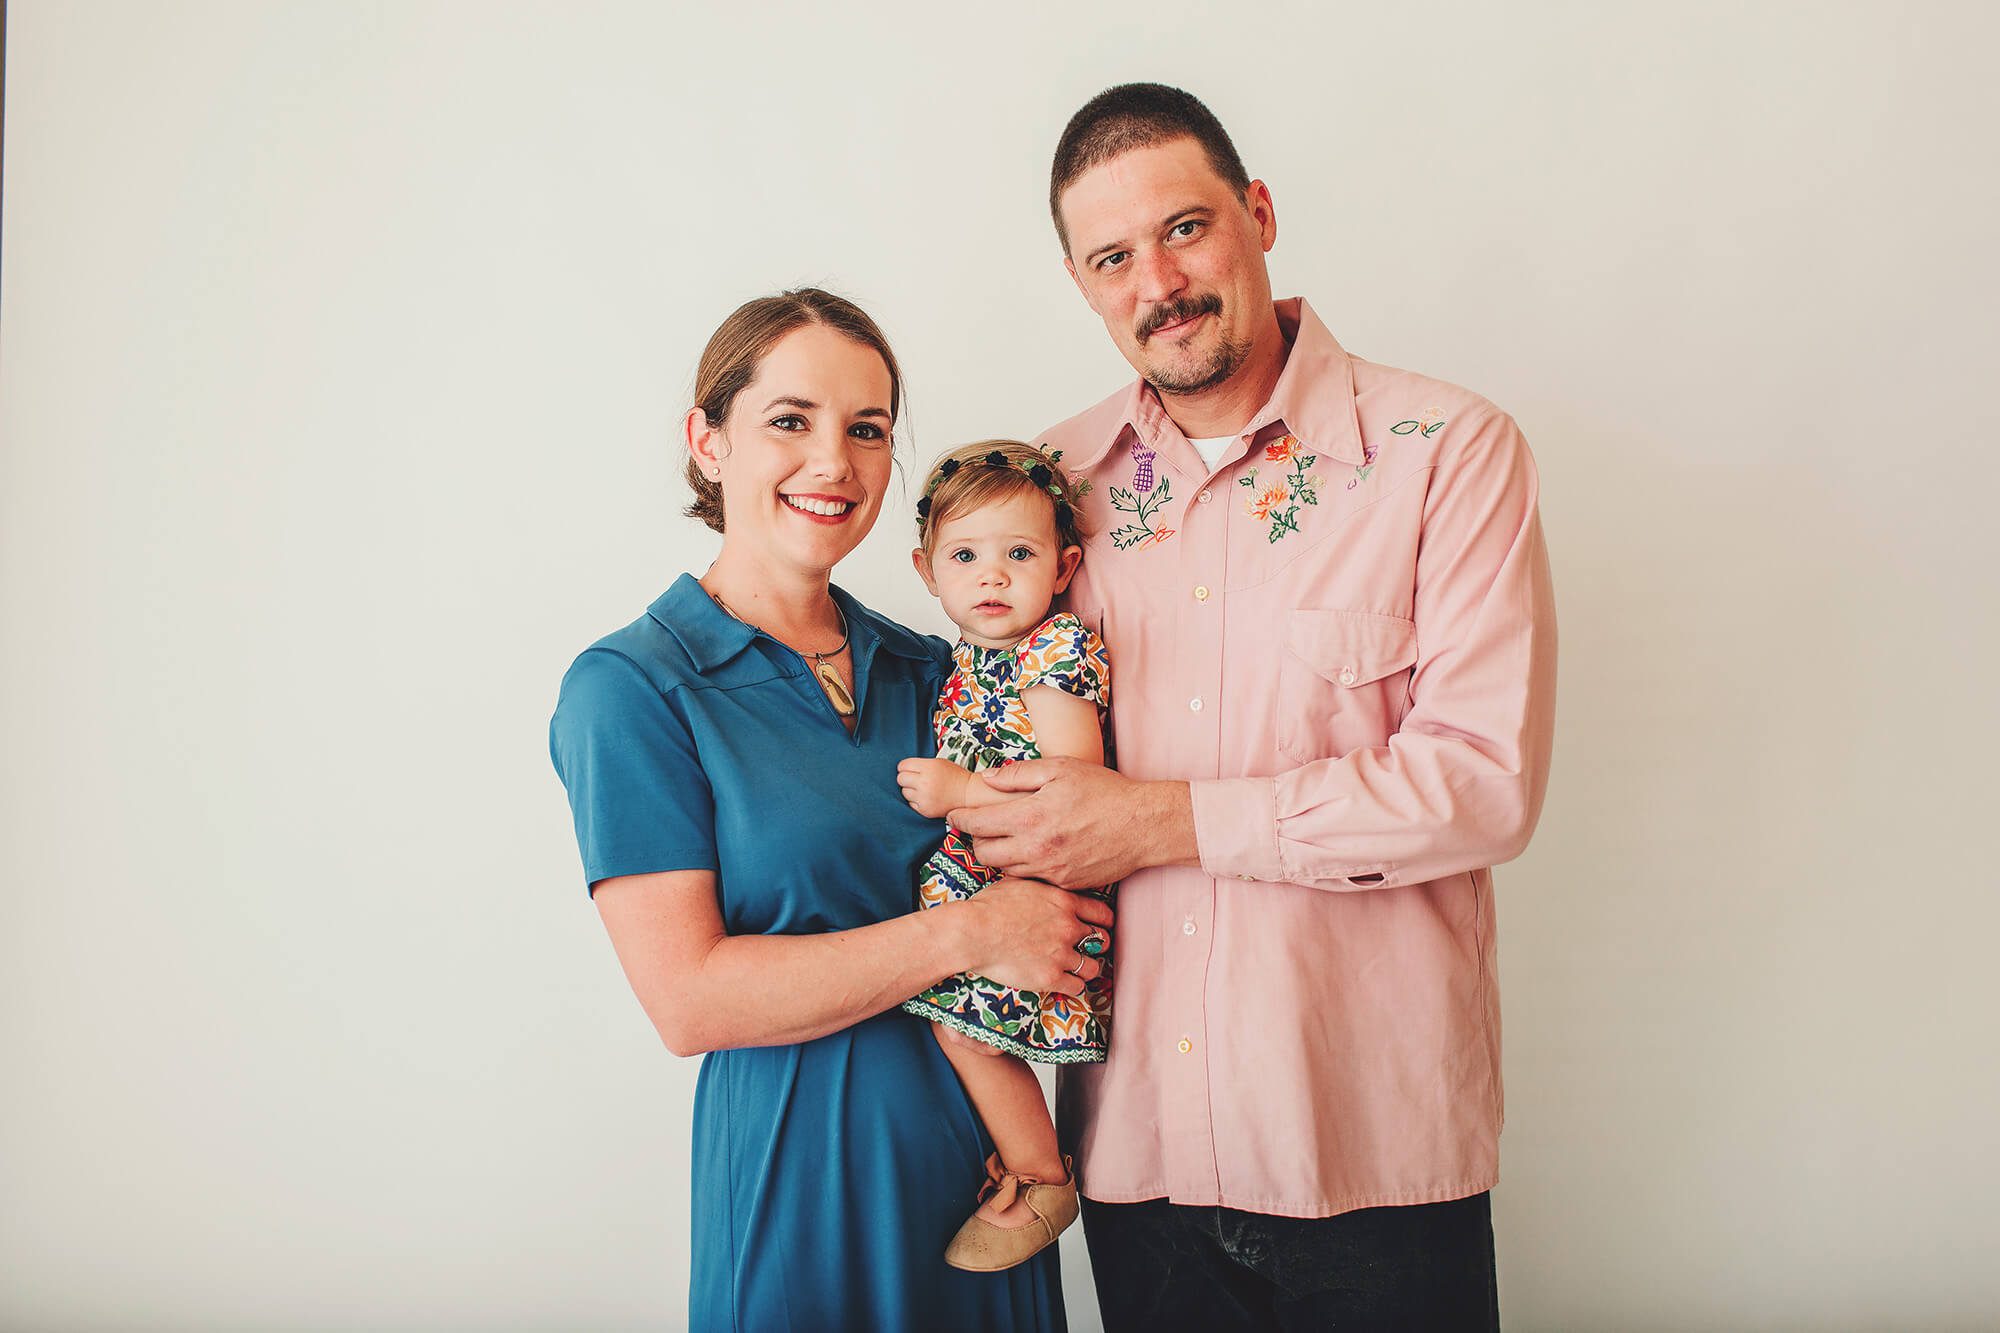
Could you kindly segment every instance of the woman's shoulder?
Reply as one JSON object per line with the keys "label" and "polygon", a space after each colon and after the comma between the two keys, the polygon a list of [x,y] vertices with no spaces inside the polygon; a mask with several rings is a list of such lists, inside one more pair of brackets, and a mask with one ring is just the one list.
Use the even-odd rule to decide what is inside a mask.
{"label": "woman's shoulder", "polygon": [[700,608],[688,605],[688,586],[694,581],[686,574],[631,622],[597,639],[575,658],[564,677],[562,694],[616,695],[634,690],[649,690],[661,694],[701,677],[707,668],[703,660],[704,626]]}
{"label": "woman's shoulder", "polygon": [[640,620],[602,637],[577,656],[565,672],[559,690],[558,715],[607,710],[622,713],[644,700],[663,698],[692,674],[675,657],[686,658],[668,636],[661,635]]}

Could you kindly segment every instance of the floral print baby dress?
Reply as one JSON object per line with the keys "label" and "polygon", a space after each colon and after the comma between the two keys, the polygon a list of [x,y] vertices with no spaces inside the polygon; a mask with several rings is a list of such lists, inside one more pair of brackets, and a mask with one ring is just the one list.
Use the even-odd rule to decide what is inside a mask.
{"label": "floral print baby dress", "polygon": [[[1011,648],[990,649],[960,641],[954,648],[954,668],[941,693],[934,719],[938,756],[977,772],[1010,762],[1041,757],[1022,692],[1044,684],[1096,703],[1102,727],[1110,696],[1108,657],[1102,640],[1067,612],[1053,615]],[[1043,1063],[1103,1062],[1107,1055],[1110,991],[1108,967],[1079,997],[1014,989],[977,975],[960,973],[904,1003],[902,1008],[1025,1059]],[[930,859],[920,879],[918,898],[925,909],[968,897],[1001,876],[975,859],[970,841],[953,828]]]}

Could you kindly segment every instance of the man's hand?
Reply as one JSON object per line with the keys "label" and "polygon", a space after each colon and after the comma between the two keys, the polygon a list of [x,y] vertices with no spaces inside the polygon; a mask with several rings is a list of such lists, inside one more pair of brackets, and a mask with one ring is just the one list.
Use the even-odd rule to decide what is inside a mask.
{"label": "man's hand", "polygon": [[906,801],[919,813],[928,818],[944,818],[951,809],[966,804],[972,775],[964,767],[946,760],[931,758],[909,758],[900,762],[897,770],[899,786]]}
{"label": "man's hand", "polygon": [[1199,863],[1190,796],[1185,782],[1139,782],[1097,765],[1063,757],[1017,762],[981,775],[986,784],[1003,792],[1032,793],[1000,804],[973,809],[953,809],[948,816],[954,826],[973,839],[980,861],[1009,875],[1043,880],[1069,890],[1107,886],[1146,866]]}

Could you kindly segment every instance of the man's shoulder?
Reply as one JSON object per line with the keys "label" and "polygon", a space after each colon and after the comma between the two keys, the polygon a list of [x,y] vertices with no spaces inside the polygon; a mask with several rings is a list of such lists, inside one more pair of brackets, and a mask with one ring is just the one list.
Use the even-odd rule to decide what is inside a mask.
{"label": "man's shoulder", "polygon": [[1069,471],[1087,470],[1101,462],[1125,422],[1133,388],[1128,383],[1099,402],[1039,433],[1035,438],[1044,448],[1063,450],[1062,465]]}
{"label": "man's shoulder", "polygon": [[1503,410],[1475,390],[1427,374],[1374,362],[1350,354],[1356,406],[1364,433],[1371,438],[1377,429],[1401,434],[1437,434],[1436,426],[1441,422],[1471,425],[1507,416]]}

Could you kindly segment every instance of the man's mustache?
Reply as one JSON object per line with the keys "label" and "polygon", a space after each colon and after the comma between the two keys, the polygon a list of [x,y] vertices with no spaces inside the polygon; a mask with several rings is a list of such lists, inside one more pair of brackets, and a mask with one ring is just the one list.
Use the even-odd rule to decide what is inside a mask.
{"label": "man's mustache", "polygon": [[1162,327],[1201,316],[1221,313],[1222,303],[1217,295],[1210,293],[1197,298],[1190,298],[1164,304],[1150,310],[1135,328],[1137,339],[1143,343]]}

